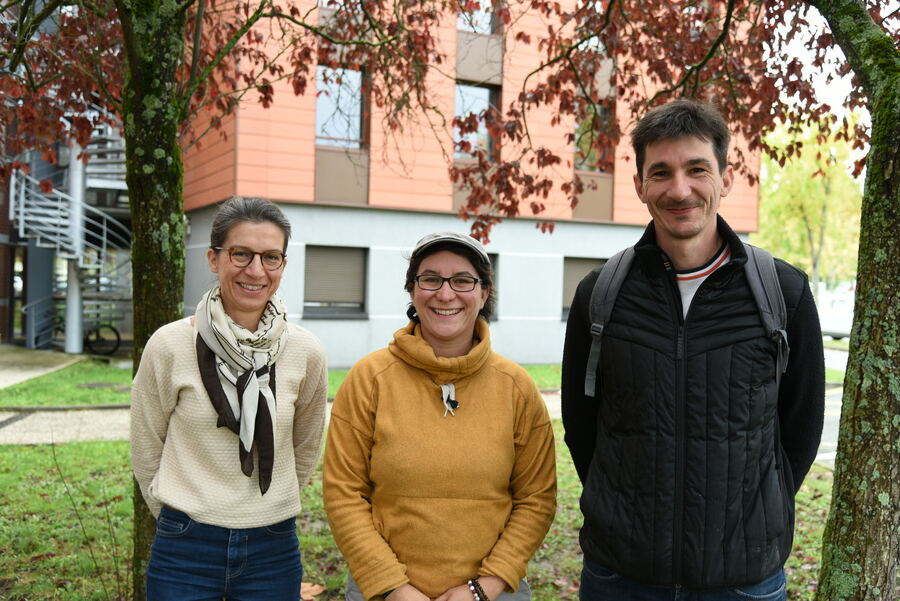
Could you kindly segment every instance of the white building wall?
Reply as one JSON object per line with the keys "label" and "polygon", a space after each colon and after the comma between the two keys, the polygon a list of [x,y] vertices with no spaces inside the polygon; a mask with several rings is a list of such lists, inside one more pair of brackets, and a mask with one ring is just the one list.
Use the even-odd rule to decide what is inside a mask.
{"label": "white building wall", "polygon": [[[278,294],[288,306],[289,319],[315,333],[325,346],[331,368],[349,367],[364,355],[387,345],[395,331],[407,323],[405,312],[410,298],[403,288],[407,259],[417,240],[428,233],[445,230],[468,231],[469,224],[450,214],[304,204],[280,205],[292,224],[292,239],[287,249],[288,261]],[[564,257],[605,258],[638,240],[644,228],[619,225],[558,222],[552,235],[537,230],[533,219],[506,220],[494,228],[487,252],[498,254],[497,285],[497,319],[490,323],[494,350],[520,363],[560,363],[566,325],[562,318]],[[304,254],[306,245],[367,247],[366,319],[303,318]],[[186,254],[185,312],[192,314],[201,295],[216,281],[205,260],[214,206],[191,212]]]}

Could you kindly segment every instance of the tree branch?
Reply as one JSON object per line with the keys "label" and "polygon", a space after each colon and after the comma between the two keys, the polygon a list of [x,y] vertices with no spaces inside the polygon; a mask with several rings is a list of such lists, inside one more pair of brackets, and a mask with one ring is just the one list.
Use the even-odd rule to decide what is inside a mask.
{"label": "tree branch", "polygon": [[900,14],[900,7],[899,7],[887,15],[880,19],[879,24],[883,26],[886,21],[891,18],[898,14]]}
{"label": "tree branch", "polygon": [[[115,110],[121,113],[122,111],[121,99],[117,98],[111,93],[106,85],[105,80],[106,79],[99,66],[94,72],[89,71],[85,66],[76,61],[67,61],[50,47],[46,50],[59,61],[76,70],[86,77],[95,84],[106,100]],[[59,77],[62,74],[57,74],[49,80],[41,82],[41,87]]]}
{"label": "tree branch", "polygon": [[[546,62],[543,63],[527,74],[523,81],[521,93],[522,120],[525,140],[531,143],[530,131],[528,125],[526,106],[527,92],[528,81],[543,70],[563,60],[572,65],[571,53],[582,44],[598,36],[600,32],[606,29],[610,24],[614,7],[618,5],[619,0],[609,0],[609,2],[603,16],[603,21],[601,27],[596,31],[591,33],[569,47]],[[578,74],[577,68],[572,70],[576,73],[576,80],[579,84],[579,86],[584,92],[584,86]]]}
{"label": "tree branch", "polygon": [[122,40],[129,73],[135,88],[141,88],[140,77],[140,65],[139,58],[141,55],[141,50],[133,24],[129,0],[112,0],[116,9],[122,29]]}
{"label": "tree branch", "polygon": [[199,66],[199,60],[201,48],[203,25],[203,18],[205,10],[206,0],[200,0],[195,18],[195,26],[193,38],[193,45],[191,62],[188,80],[185,87],[189,88],[196,79]]}
{"label": "tree branch", "polygon": [[286,20],[298,26],[335,45],[355,45],[373,47],[380,47],[398,39],[398,36],[393,36],[379,40],[374,42],[366,40],[341,40],[334,37],[318,26],[311,25],[288,14],[278,11],[272,11],[262,15],[262,17]]}
{"label": "tree branch", "polygon": [[678,82],[673,86],[659,90],[649,99],[645,103],[645,107],[650,107],[660,97],[671,93],[685,86],[691,77],[695,77],[695,92],[699,81],[700,71],[716,53],[719,47],[723,45],[728,36],[735,6],[736,0],[728,0],[725,13],[725,18],[721,30],[719,34],[710,46],[705,56],[698,62],[689,66]]}
{"label": "tree branch", "polygon": [[864,6],[855,0],[808,0],[811,5],[818,9],[828,23],[833,37],[844,53],[848,62],[861,83],[871,103],[878,97],[883,86],[900,73],[900,58],[894,41],[888,36],[887,32],[876,24]]}
{"label": "tree branch", "polygon": [[190,100],[196,92],[201,83],[206,81],[215,69],[231,51],[238,42],[263,16],[269,0],[261,0],[258,7],[222,47],[211,61],[204,68],[198,77],[189,82],[181,96],[181,109],[183,113],[180,120],[183,120],[188,116],[184,113],[190,105]]}
{"label": "tree branch", "polygon": [[33,0],[26,0],[23,6],[24,10],[20,13],[19,26],[16,32],[16,38],[12,55],[8,68],[11,71],[15,71],[22,60],[26,49],[32,37],[42,23],[54,13],[59,7],[65,3],[64,0],[50,0],[42,8],[38,14],[28,20],[28,15],[33,7]]}

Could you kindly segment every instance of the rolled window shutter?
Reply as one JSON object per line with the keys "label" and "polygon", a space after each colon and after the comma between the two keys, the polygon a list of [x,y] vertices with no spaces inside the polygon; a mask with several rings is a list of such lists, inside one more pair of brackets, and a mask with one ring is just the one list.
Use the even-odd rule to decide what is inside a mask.
{"label": "rolled window shutter", "polygon": [[358,303],[362,305],[365,299],[365,281],[366,249],[345,247],[306,246],[304,301],[315,303]]}
{"label": "rolled window shutter", "polygon": [[607,259],[591,258],[584,258],[564,257],[563,305],[564,309],[569,307],[578,285],[580,282],[589,272],[605,263]]}

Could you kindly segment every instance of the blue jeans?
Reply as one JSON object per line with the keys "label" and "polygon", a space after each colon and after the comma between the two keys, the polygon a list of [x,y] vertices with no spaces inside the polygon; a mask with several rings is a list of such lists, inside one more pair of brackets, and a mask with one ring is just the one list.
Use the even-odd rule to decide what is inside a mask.
{"label": "blue jeans", "polygon": [[679,587],[659,587],[637,583],[618,574],[585,557],[579,594],[580,601],[786,601],[787,597],[785,574],[782,569],[758,584],[723,590],[711,591],[692,591]]}
{"label": "blue jeans", "polygon": [[184,513],[164,506],[158,518],[156,532],[147,569],[147,597],[148,601],[289,601],[297,601],[300,597],[302,567],[294,517],[269,526],[246,529],[230,529],[196,522]]}

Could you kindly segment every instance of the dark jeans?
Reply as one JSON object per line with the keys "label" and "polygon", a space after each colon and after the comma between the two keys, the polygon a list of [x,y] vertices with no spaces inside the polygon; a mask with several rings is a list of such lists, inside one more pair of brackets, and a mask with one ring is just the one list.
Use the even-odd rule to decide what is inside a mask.
{"label": "dark jeans", "polygon": [[302,567],[294,518],[268,526],[246,529],[230,529],[196,522],[182,512],[164,506],[157,521],[157,527],[147,571],[147,600],[152,601],[296,601],[300,598]]}
{"label": "dark jeans", "polygon": [[642,584],[629,580],[585,557],[579,595],[581,601],[786,601],[787,597],[785,576],[782,569],[760,583],[732,589],[713,591],[692,591],[679,587],[659,587]]}

